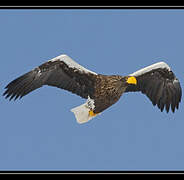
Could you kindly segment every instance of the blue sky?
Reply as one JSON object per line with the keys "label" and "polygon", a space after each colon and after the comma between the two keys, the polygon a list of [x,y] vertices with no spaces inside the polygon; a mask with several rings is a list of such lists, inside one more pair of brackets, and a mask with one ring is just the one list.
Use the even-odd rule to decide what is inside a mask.
{"label": "blue sky", "polygon": [[[94,119],[85,124],[77,124],[74,116],[70,109],[85,102],[82,98],[69,92],[52,87],[45,86],[34,91],[20,100],[10,102],[1,96],[0,145],[0,170],[184,170],[184,145],[183,141],[184,133],[184,119],[183,100],[175,113],[160,112],[158,108],[153,106],[147,97],[140,93],[132,93],[124,94],[119,101]],[[64,53],[68,55],[81,65],[97,73],[126,75],[144,67],[160,61],[165,61],[172,69],[183,87],[184,47],[184,10],[156,10],[142,9],[86,10],[72,10],[64,9],[58,10],[20,10],[0,10],[0,20],[1,24],[0,33],[1,64],[0,93],[2,95],[7,84],[14,79],[50,59]]]}

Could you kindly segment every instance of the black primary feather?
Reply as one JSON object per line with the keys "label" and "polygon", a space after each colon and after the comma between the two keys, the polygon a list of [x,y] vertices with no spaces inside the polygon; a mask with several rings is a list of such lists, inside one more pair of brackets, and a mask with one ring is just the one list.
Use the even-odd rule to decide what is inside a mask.
{"label": "black primary feather", "polygon": [[148,96],[148,97],[152,102],[154,106],[157,105],[162,112],[165,106],[166,111],[169,112],[170,106],[173,113],[175,112],[175,108],[179,109],[179,103],[181,102],[181,98],[182,94],[181,87],[179,81],[171,70],[169,70],[166,68],[158,68],[149,71],[140,75],[135,76],[137,80],[137,85],[129,85],[126,90],[125,92],[131,92],[140,91],[144,94]]}

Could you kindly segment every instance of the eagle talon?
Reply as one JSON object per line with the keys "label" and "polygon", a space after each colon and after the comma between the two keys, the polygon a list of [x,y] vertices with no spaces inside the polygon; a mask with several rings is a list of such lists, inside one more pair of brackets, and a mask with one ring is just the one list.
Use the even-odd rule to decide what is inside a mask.
{"label": "eagle talon", "polygon": [[98,113],[94,113],[93,110],[90,110],[89,112],[89,116],[92,117],[96,116],[97,114]]}
{"label": "eagle talon", "polygon": [[179,103],[181,102],[182,90],[180,83],[171,69],[165,62],[159,62],[141,69],[127,76],[117,75],[108,75],[98,74],[85,68],[66,55],[63,54],[48,61],[33,69],[14,80],[9,83],[5,88],[6,89],[3,95],[10,100],[20,98],[37,89],[45,85],[52,86],[69,91],[78,95],[88,100],[83,104],[70,110],[74,113],[78,123],[82,123],[87,122],[101,113],[119,100],[123,93],[132,92],[140,92],[144,94],[152,101],[153,105],[157,105],[161,112],[165,109],[168,113],[170,108],[172,109],[173,113],[179,108]]}

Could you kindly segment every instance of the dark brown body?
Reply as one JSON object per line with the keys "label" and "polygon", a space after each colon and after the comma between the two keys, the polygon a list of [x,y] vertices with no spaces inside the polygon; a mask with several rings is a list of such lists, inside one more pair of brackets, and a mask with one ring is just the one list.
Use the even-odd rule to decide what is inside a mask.
{"label": "dark brown body", "polygon": [[126,89],[127,85],[125,78],[125,77],[117,75],[97,75],[95,85],[95,90],[92,98],[94,99],[95,105],[94,113],[99,113],[103,111],[118,101],[121,96]]}
{"label": "dark brown body", "polygon": [[34,90],[39,88],[45,85],[53,86],[59,88],[69,91],[83,98],[88,99],[89,96],[94,102],[95,107],[91,107],[94,113],[99,113],[103,111],[118,101],[121,96],[124,92],[137,92],[139,91],[146,95],[152,102],[154,106],[157,105],[160,110],[163,111],[164,107],[168,113],[171,106],[172,111],[175,112],[175,108],[178,109],[181,101],[182,94],[182,90],[179,81],[166,63],[162,62],[156,65],[149,66],[149,68],[145,70],[143,69],[130,75],[137,80],[131,81],[130,76],[108,75],[104,75],[98,74],[91,72],[72,61],[67,55],[62,55],[57,58],[48,61],[28,72],[17,78],[11,82],[6,86],[6,91],[2,94],[10,100],[14,99],[21,98]]}

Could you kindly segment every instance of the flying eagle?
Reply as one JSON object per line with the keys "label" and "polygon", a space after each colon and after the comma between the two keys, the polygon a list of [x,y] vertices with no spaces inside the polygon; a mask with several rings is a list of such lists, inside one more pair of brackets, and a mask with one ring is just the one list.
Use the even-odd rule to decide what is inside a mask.
{"label": "flying eagle", "polygon": [[74,113],[74,114],[78,123],[82,123],[87,122],[94,117],[99,114],[119,100],[123,93],[140,91],[149,98],[154,106],[157,105],[162,112],[165,106],[166,111],[169,112],[170,106],[174,114],[175,108],[178,109],[181,101],[182,91],[179,81],[167,64],[163,62],[159,62],[139,70],[126,76],[114,75],[106,75],[98,74],[85,68],[77,63],[68,56],[63,54],[46,62],[27,73],[19,77],[11,82],[6,86],[6,90],[3,95],[10,100],[20,98],[26,95],[32,91],[45,85],[54,86],[69,91],[78,95],[88,100],[85,103],[70,110]]}

